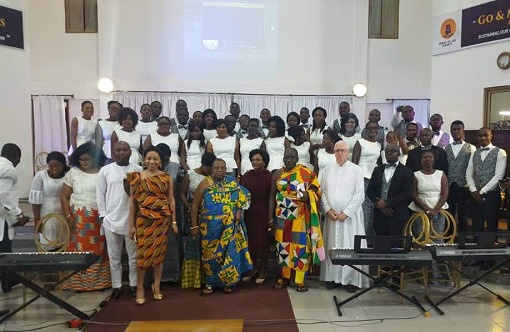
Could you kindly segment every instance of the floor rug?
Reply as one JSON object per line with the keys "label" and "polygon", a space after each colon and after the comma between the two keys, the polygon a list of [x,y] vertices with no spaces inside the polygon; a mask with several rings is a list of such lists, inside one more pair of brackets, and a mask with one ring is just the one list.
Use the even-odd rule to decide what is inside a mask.
{"label": "floor rug", "polygon": [[272,288],[274,281],[266,280],[265,284],[261,285],[249,284],[239,284],[234,294],[226,294],[220,289],[215,289],[214,293],[206,297],[201,297],[198,290],[183,289],[175,287],[166,287],[162,286],[163,300],[159,301],[153,299],[151,290],[146,288],[146,303],[142,305],[137,305],[134,298],[129,296],[125,292],[121,298],[115,301],[111,301],[94,316],[92,322],[86,326],[85,332],[116,332],[124,331],[131,321],[166,320],[194,320],[217,319],[244,319],[243,331],[248,332],[263,331],[267,332],[276,331],[294,332],[298,331],[289,296],[286,290],[276,290]]}

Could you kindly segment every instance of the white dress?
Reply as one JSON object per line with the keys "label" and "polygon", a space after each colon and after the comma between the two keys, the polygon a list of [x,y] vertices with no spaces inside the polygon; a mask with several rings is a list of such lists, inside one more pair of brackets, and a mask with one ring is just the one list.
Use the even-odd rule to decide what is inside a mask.
{"label": "white dress", "polygon": [[155,146],[161,143],[165,144],[169,147],[171,151],[170,162],[180,163],[180,157],[178,152],[179,146],[179,139],[180,137],[178,133],[171,133],[167,136],[163,136],[159,134],[157,132],[155,133],[150,134],[151,140],[152,145]]}
{"label": "white dress", "polygon": [[284,164],[283,160],[285,149],[285,137],[284,136],[280,137],[275,137],[273,138],[269,137],[265,139],[266,152],[269,154],[270,160],[267,169],[270,171],[276,170],[282,168]]}
{"label": "white dress", "polygon": [[103,142],[103,150],[106,156],[110,159],[112,158],[111,149],[111,136],[114,130],[118,130],[122,128],[121,127],[117,120],[115,121],[99,120],[98,123],[102,130]]}
{"label": "white dress", "polygon": [[298,154],[298,160],[297,164],[299,164],[303,165],[309,169],[313,171],[313,167],[310,162],[310,147],[311,143],[309,142],[303,142],[302,144],[298,146],[293,143],[290,144],[291,147],[297,150]]}
{"label": "white dress", "polygon": [[374,169],[377,165],[377,161],[380,155],[381,147],[380,143],[376,142],[372,142],[365,139],[359,139],[358,141],[361,147],[360,159],[358,165],[362,168],[364,178],[370,179]]}
{"label": "white dress", "polygon": [[227,169],[227,172],[233,172],[234,169],[238,169],[234,158],[236,141],[235,137],[228,136],[228,137],[221,139],[216,137],[211,139],[210,142],[212,146],[213,151],[216,157],[225,160]]}
{"label": "white dress", "polygon": [[[36,173],[32,181],[31,189],[29,195],[29,203],[42,205],[40,213],[41,219],[47,215],[53,213],[63,215],[60,199],[60,194],[63,183],[63,178],[54,179],[49,176],[46,170],[42,170]],[[46,244],[50,241],[55,242],[62,242],[66,239],[59,238],[58,229],[58,222],[53,218],[46,221],[39,237],[40,244]],[[47,247],[46,250],[56,249],[56,247]]]}
{"label": "white dress", "polygon": [[[94,143],[95,139],[95,134],[97,123],[97,121],[92,119],[88,120],[81,117],[75,117],[78,121],[78,125],[76,139],[76,147],[78,147],[86,142],[90,142]],[[68,155],[71,155],[73,151],[73,147],[71,145],[68,152]]]}
{"label": "white dress", "polygon": [[[434,174],[427,175],[419,171],[414,172],[415,177],[417,181],[417,193],[419,198],[427,205],[432,208],[434,208],[438,202],[440,198],[441,192],[441,179],[444,171],[439,170],[435,170]],[[416,212],[425,212],[420,208],[419,208],[413,201],[409,206],[410,209]],[[447,209],[449,205],[445,202],[442,208]]]}
{"label": "white dress", "polygon": [[206,177],[206,176],[199,174],[192,169],[188,170],[190,171],[187,171],[189,178],[188,199],[193,199],[195,192],[198,187],[198,186]]}
{"label": "white dress", "polygon": [[317,152],[317,158],[318,170],[314,170],[320,174],[327,166],[333,163],[336,163],[336,159],[334,153],[332,154],[327,153],[325,149],[323,148]]}
{"label": "white dress", "polygon": [[342,135],[339,136],[346,142],[349,147],[350,151],[348,158],[349,161],[353,160],[352,159],[352,154],[355,143],[361,138],[361,134],[359,133],[355,133],[354,135],[349,137]]}
{"label": "white dress", "polygon": [[310,126],[310,143],[313,145],[318,144],[322,144],[323,136],[323,132],[328,129],[330,129],[326,125],[324,129],[317,128],[313,130],[312,131]]}
{"label": "white dress", "polygon": [[217,130],[215,129],[204,129],[204,135],[206,143],[217,136]]}
{"label": "white dress", "polygon": [[184,145],[186,152],[186,162],[189,167],[190,171],[201,166],[201,160],[202,156],[205,151],[205,146],[204,148],[200,148],[200,141],[198,140],[191,140],[191,142],[189,148],[188,147],[188,140],[184,141]]}
{"label": "white dress", "polygon": [[142,157],[139,151],[141,144],[141,134],[136,131],[135,130],[131,132],[127,132],[121,129],[115,131],[119,141],[124,141],[128,143],[132,151],[131,156],[129,162],[138,165],[142,162]]}
{"label": "white dress", "polygon": [[241,175],[244,175],[248,171],[253,169],[251,162],[249,158],[249,153],[255,149],[259,149],[262,144],[263,139],[259,137],[253,139],[249,139],[244,137],[239,140],[240,147],[241,161],[240,168],[241,166]]}
{"label": "white dress", "polygon": [[[365,235],[365,230],[363,216],[362,204],[365,198],[364,189],[364,181],[361,168],[351,162],[347,161],[342,167],[336,163],[332,164],[319,174],[319,180],[322,191],[322,196],[321,201],[324,208],[325,221],[323,229],[324,245],[327,250],[334,248],[354,248],[354,235]],[[331,281],[345,285],[350,284],[362,288],[367,287],[369,283],[367,278],[358,272],[347,266],[333,265],[329,256],[330,255],[326,255],[326,259],[321,262],[320,275],[320,280]],[[330,220],[325,213],[331,208],[338,212],[343,212],[349,217],[343,222]],[[368,272],[367,266],[356,266]]]}
{"label": "white dress", "polygon": [[147,122],[138,121],[138,122],[135,129],[138,133],[140,133],[142,138],[142,142],[145,142],[145,139],[151,134],[156,132],[157,130],[157,121],[153,121]]}

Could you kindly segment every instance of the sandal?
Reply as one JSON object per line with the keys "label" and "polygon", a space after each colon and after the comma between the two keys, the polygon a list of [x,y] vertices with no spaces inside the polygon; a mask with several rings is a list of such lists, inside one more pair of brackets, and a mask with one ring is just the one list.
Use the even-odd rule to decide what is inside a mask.
{"label": "sandal", "polygon": [[272,287],[275,289],[283,289],[287,287],[290,283],[291,282],[287,279],[281,278],[282,279],[278,279],[276,284]]}
{"label": "sandal", "polygon": [[235,291],[235,286],[227,286],[223,288],[224,293],[229,294],[233,294]]}
{"label": "sandal", "polygon": [[211,286],[207,285],[206,284],[202,290],[201,289],[200,296],[201,296],[205,297],[211,295],[213,292],[213,290]]}
{"label": "sandal", "polygon": [[299,284],[298,285],[296,291],[299,292],[307,292],[308,290],[307,286],[305,285],[307,284],[301,283]]}

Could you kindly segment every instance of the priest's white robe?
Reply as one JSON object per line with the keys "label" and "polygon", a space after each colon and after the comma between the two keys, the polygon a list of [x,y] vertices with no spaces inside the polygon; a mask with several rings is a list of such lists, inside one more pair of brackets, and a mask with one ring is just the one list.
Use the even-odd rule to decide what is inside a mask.
{"label": "priest's white robe", "polygon": [[[320,173],[319,179],[322,192],[322,204],[325,217],[323,232],[324,244],[327,252],[333,248],[354,248],[354,235],[365,235],[362,205],[365,198],[364,187],[364,180],[361,168],[348,160],[342,167],[336,162],[327,166],[324,171]],[[350,284],[362,288],[367,287],[369,283],[368,278],[348,266],[333,265],[329,256],[330,255],[326,255],[326,259],[321,264],[320,275],[320,279],[324,281],[332,281],[346,285]],[[336,220],[330,220],[325,213],[330,209],[332,209],[339,213],[343,212],[349,217],[343,222]],[[363,270],[368,270],[368,266],[362,266]],[[361,245],[366,246],[366,242]]]}

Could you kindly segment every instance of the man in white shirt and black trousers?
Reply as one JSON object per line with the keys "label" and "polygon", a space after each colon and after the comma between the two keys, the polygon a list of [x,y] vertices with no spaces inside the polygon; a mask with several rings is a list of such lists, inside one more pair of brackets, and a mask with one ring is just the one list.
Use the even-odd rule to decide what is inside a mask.
{"label": "man in white shirt and black trousers", "polygon": [[129,197],[126,192],[124,185],[125,173],[142,171],[142,167],[129,162],[131,151],[129,144],[126,142],[120,141],[116,143],[112,152],[115,162],[103,167],[98,174],[98,183],[96,192],[99,214],[103,227],[107,244],[108,255],[110,262],[111,278],[113,290],[110,299],[115,300],[119,298],[121,294],[122,280],[122,269],[121,258],[123,246],[125,243],[129,264],[129,274],[130,294],[135,297],[136,295],[137,276],[136,271],[137,251],[137,247],[135,242],[129,238],[128,232],[129,224]]}

